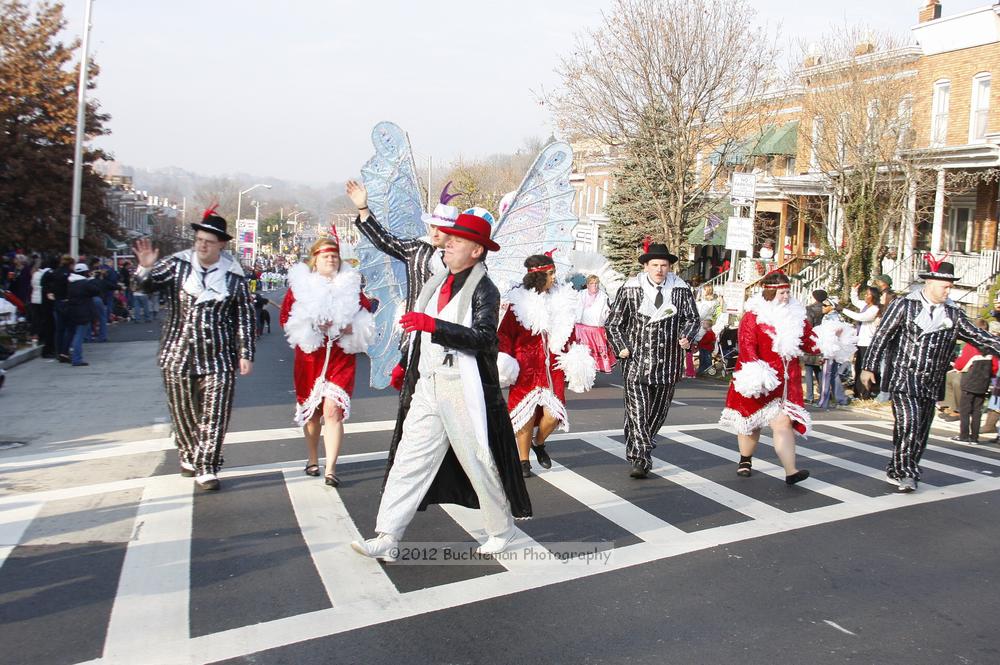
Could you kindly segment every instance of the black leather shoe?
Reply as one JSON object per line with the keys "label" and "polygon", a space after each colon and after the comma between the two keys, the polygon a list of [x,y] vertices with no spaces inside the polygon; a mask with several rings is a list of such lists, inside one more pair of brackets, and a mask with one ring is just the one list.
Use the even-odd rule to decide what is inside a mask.
{"label": "black leather shoe", "polygon": [[327,474],[325,477],[325,485],[333,487],[338,487],[340,483],[339,482],[339,478],[334,474]]}
{"label": "black leather shoe", "polygon": [[522,460],[521,463],[522,474],[523,478],[528,478],[532,476],[530,460]]}
{"label": "black leather shoe", "polygon": [[631,478],[638,479],[642,479],[647,478],[648,474],[648,470],[638,466],[633,466],[633,467],[629,474]]}
{"label": "black leather shoe", "polygon": [[537,460],[541,467],[548,469],[552,467],[551,459],[546,450],[544,444],[536,446],[532,444],[531,448],[535,454]]}

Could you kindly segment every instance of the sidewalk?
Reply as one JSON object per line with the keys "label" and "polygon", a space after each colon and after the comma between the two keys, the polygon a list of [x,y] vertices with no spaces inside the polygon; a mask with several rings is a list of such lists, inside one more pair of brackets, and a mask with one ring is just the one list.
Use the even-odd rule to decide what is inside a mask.
{"label": "sidewalk", "polygon": [[[8,370],[5,386],[0,392],[0,447],[0,462],[7,462],[27,455],[58,454],[114,442],[139,441],[169,436],[169,423],[159,370],[156,363],[158,325],[123,323],[109,329],[109,342],[85,344],[84,352],[88,367],[75,367],[52,360],[38,358]],[[0,475],[0,494],[42,490],[118,478],[142,477],[151,474],[163,459],[163,454],[146,454],[48,467],[43,461],[24,470]]]}

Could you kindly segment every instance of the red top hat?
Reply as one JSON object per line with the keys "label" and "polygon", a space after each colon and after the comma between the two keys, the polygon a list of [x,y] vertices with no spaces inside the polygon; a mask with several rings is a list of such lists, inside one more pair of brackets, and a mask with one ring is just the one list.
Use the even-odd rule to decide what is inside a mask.
{"label": "red top hat", "polygon": [[491,226],[485,219],[474,215],[462,213],[458,217],[452,226],[442,226],[438,229],[443,233],[469,239],[479,244],[489,251],[498,251],[501,247],[490,238]]}

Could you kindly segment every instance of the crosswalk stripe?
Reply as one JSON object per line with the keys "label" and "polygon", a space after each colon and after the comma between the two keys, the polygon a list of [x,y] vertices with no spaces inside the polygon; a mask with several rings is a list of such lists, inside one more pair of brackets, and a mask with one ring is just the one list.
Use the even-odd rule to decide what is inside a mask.
{"label": "crosswalk stripe", "polygon": [[[654,455],[652,473],[718,503],[757,520],[784,519],[788,513],[735,491],[662,460]],[[604,436],[587,436],[583,440],[622,459],[626,457],[624,447],[621,443]],[[688,436],[675,432],[664,432],[665,436],[683,438]]]}
{"label": "crosswalk stripe", "polygon": [[[895,486],[898,482],[888,478],[884,469],[877,469],[803,446],[796,444],[797,453],[806,457],[840,468]],[[814,430],[810,437],[834,443],[844,443],[846,439]],[[921,482],[922,487],[931,488],[935,486]]]}
{"label": "crosswalk stripe", "polygon": [[359,603],[383,610],[398,598],[399,593],[378,562],[355,553],[348,545],[353,540],[363,540],[338,493],[313,477],[303,475],[297,462],[296,469],[283,469],[284,479],[301,532],[331,603],[335,606],[350,603]]}
{"label": "crosswalk stripe", "polygon": [[[538,473],[539,477],[558,489],[627,531],[648,542],[661,542],[685,535],[684,531],[657,517],[582,476],[553,461],[551,469],[544,473]],[[603,437],[588,437],[588,444]],[[607,440],[621,449],[621,445],[607,439]]]}
{"label": "crosswalk stripe", "polygon": [[[529,535],[515,526],[515,535],[507,551],[514,552],[516,556],[504,557],[499,561],[507,570],[521,574],[540,574],[544,576],[548,575],[547,569],[559,564],[544,556],[547,550]],[[472,509],[454,504],[441,504],[441,508],[464,530],[481,544],[485,543],[488,537],[483,527],[483,518],[479,510]],[[533,553],[538,556],[528,556]]]}
{"label": "crosswalk stripe", "polygon": [[[127,548],[106,635],[104,657],[107,662],[136,663],[149,657],[150,635],[156,635],[157,639],[186,644],[189,637],[189,606],[191,538],[193,514],[193,489],[190,479],[171,476],[151,479],[146,486],[138,506],[133,535]],[[176,653],[179,659],[186,657],[183,653]]]}
{"label": "crosswalk stripe", "polygon": [[0,524],[0,568],[20,541],[28,527],[42,509],[42,503],[35,503],[4,510],[3,520]]}
{"label": "crosswalk stripe", "polygon": [[[859,493],[810,477],[804,481],[800,482],[798,486],[824,495],[842,502],[858,502],[865,501],[869,498]],[[667,437],[694,448],[728,460],[738,461],[738,452],[698,438],[677,433],[666,433]],[[783,468],[764,460],[754,459],[754,470],[783,481],[786,475]],[[762,441],[767,437],[761,436]]]}
{"label": "crosswalk stripe", "polygon": [[[971,480],[978,480],[984,478],[983,474],[962,469],[923,458],[920,462],[920,467],[937,471],[950,475]],[[845,439],[841,439],[835,443],[845,446],[891,458],[893,450],[852,441]],[[840,424],[833,427],[844,430],[869,436],[874,434],[858,428]],[[949,452],[940,449],[939,452]]]}
{"label": "crosswalk stripe", "polygon": [[[980,447],[974,448],[979,452],[978,454],[956,449],[929,444],[926,449],[979,462],[987,465],[1000,467],[1000,458],[989,457],[989,453],[1000,453],[1000,451],[993,451]],[[960,442],[951,442],[949,438],[931,433],[928,438],[953,443],[951,444],[962,445]],[[868,424],[882,428],[892,429],[892,423],[868,423]],[[850,431],[858,431],[869,434],[875,433],[853,429]]]}

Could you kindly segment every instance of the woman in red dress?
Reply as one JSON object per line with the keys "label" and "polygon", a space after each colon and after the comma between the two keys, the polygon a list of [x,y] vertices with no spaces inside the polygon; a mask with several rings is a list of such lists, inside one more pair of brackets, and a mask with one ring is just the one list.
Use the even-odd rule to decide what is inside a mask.
{"label": "woman in red dress", "polygon": [[839,338],[832,336],[819,347],[803,306],[790,295],[790,281],[783,272],[773,271],[763,278],[763,293],[748,300],[739,328],[738,359],[720,421],[737,432],[741,458],[737,470],[738,475],[746,477],[751,475],[752,456],[758,443],[761,429],[768,424],[772,428],[774,448],[785,471],[787,484],[793,485],[807,478],[810,472],[796,467],[795,450],[795,432],[806,435],[811,431],[811,418],[804,406],[801,369],[799,359],[803,353],[832,355],[836,350],[829,345],[839,345]]}
{"label": "woman in red dress", "polygon": [[551,255],[531,255],[524,261],[527,272],[520,287],[512,289],[506,298],[511,304],[500,323],[498,364],[501,386],[510,386],[508,406],[517,441],[523,477],[531,476],[529,451],[534,450],[538,463],[544,468],[551,468],[551,460],[545,449],[545,440],[558,427],[568,432],[568,421],[565,404],[565,389],[567,385],[575,392],[584,392],[592,387],[596,376],[596,365],[590,351],[585,345],[575,343],[574,330],[578,308],[577,293],[569,287],[555,287],[555,266]]}
{"label": "woman in red dress", "polygon": [[343,435],[343,421],[350,416],[350,398],[353,393],[356,363],[355,354],[365,352],[374,335],[374,322],[369,301],[361,291],[361,274],[341,263],[338,238],[320,238],[312,247],[308,264],[299,263],[288,272],[289,287],[280,311],[280,322],[295,353],[294,380],[297,401],[295,423],[303,426],[308,452],[305,474],[319,476],[318,449],[322,417],[327,425],[323,430],[325,449],[325,483],[336,488],[339,484],[335,468]]}

